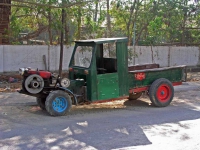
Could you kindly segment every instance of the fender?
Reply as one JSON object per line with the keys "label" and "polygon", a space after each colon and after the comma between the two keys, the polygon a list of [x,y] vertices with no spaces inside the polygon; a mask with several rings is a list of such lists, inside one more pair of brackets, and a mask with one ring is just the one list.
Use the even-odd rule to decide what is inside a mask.
{"label": "fender", "polygon": [[75,100],[75,104],[78,105],[78,102],[76,97],[73,93],[73,92],[66,88],[62,87],[58,87],[58,88],[63,90],[66,91],[66,92],[71,94]]}

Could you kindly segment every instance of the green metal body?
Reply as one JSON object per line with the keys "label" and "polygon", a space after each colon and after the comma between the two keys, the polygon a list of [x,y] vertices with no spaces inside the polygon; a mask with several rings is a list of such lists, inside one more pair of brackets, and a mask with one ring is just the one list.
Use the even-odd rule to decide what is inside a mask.
{"label": "green metal body", "polygon": [[[85,86],[87,91],[87,99],[90,101],[96,101],[117,98],[129,95],[129,90],[134,88],[148,86],[152,84],[156,79],[161,78],[165,78],[173,82],[177,82],[181,81],[183,74],[183,67],[173,68],[160,70],[158,69],[149,70],[151,71],[146,70],[140,71],[145,73],[145,79],[141,80],[142,81],[138,80],[134,77],[137,72],[132,71],[128,71],[128,55],[127,42],[128,42],[127,38],[106,38],[104,39],[95,39],[91,40],[75,41],[75,45],[71,60],[69,66],[69,78],[71,82],[69,89],[76,93],[81,87]],[[75,58],[78,50],[80,55],[82,53],[87,61],[91,59],[90,63],[85,67],[79,65],[75,65],[77,60],[81,60]],[[109,58],[104,57],[105,53],[105,49],[109,49],[110,45],[114,46],[114,51],[115,58]],[[90,59],[87,55],[87,52],[84,50],[80,51],[78,47],[84,47],[84,46],[92,48],[92,52],[88,50],[92,56]],[[107,43],[107,46],[103,45]]]}
{"label": "green metal body", "polygon": [[[182,82],[184,71],[184,67],[186,66],[175,66],[177,67],[173,67],[161,68],[163,69],[158,68],[143,70],[129,72],[129,85],[130,89],[135,88],[143,87],[146,86],[150,86],[156,79],[163,78],[167,79],[173,83],[180,82]],[[145,73],[145,79],[141,81],[140,80],[136,80],[135,75],[137,72],[141,72]]]}

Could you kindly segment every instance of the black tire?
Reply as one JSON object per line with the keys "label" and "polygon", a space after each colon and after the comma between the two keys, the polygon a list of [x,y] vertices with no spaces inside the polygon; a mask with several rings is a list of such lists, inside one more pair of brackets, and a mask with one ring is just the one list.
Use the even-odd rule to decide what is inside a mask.
{"label": "black tire", "polygon": [[54,91],[49,94],[46,99],[45,106],[48,113],[53,116],[62,116],[66,114],[66,113],[70,111],[72,104],[71,98],[68,93],[65,92],[60,90],[56,90],[58,91]]}
{"label": "black tire", "polygon": [[160,79],[155,80],[150,87],[149,94],[150,99],[154,106],[159,107],[164,107],[168,106],[171,102],[174,96],[174,88],[171,82],[168,80],[164,78],[160,78]]}
{"label": "black tire", "polygon": [[142,92],[138,92],[140,93],[132,93],[134,94],[130,93],[129,94],[129,100],[137,100],[140,96],[141,98]]}
{"label": "black tire", "polygon": [[37,103],[39,107],[43,110],[46,110],[45,105],[46,98],[36,98]]}

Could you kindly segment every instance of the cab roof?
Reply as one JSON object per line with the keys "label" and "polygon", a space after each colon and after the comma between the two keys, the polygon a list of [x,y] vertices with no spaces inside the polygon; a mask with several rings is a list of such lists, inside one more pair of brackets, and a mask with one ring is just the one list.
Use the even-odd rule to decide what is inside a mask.
{"label": "cab roof", "polygon": [[114,38],[100,38],[94,39],[82,40],[78,40],[74,42],[77,43],[95,43],[99,44],[103,43],[118,42],[127,42],[128,40],[128,38],[126,37],[116,37]]}

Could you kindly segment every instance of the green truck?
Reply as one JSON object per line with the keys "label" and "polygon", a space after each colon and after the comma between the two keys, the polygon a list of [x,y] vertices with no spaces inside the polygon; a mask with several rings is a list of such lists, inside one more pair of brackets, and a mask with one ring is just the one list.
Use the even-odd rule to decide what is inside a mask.
{"label": "green truck", "polygon": [[37,99],[38,104],[42,109],[46,109],[49,114],[55,116],[65,115],[70,109],[72,105],[77,105],[84,102],[100,102],[127,97],[131,100],[137,100],[145,91],[149,96],[150,100],[155,107],[164,107],[170,104],[174,96],[174,86],[181,85],[184,80],[185,82],[185,66],[177,66],[160,68],[158,64],[148,64],[128,66],[128,48],[127,44],[128,40],[125,36],[118,38],[104,38],[76,41],[69,65],[69,77],[64,77],[54,76],[51,72],[40,70],[36,70],[29,68],[20,68],[20,74],[23,76],[22,89],[19,93],[35,96]]}

